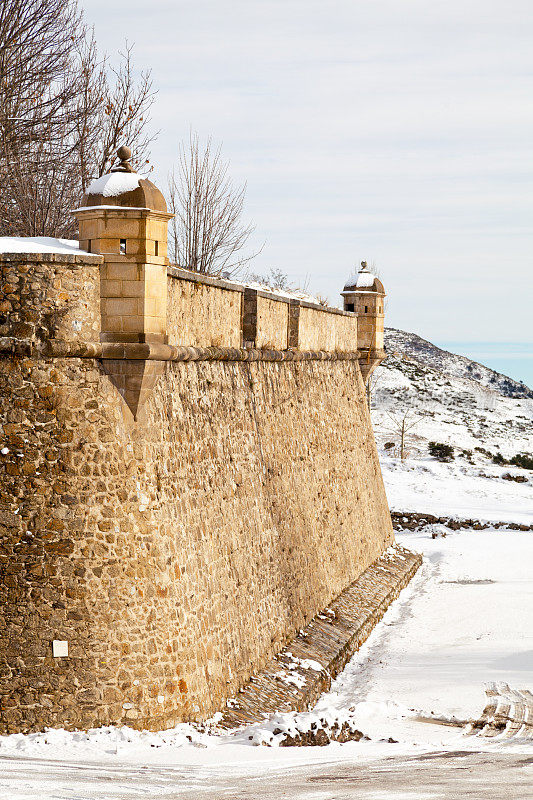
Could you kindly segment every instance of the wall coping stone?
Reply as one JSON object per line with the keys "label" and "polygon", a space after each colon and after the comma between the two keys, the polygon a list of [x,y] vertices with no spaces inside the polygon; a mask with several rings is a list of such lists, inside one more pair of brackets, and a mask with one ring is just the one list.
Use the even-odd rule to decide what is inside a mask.
{"label": "wall coping stone", "polygon": [[37,342],[27,339],[18,339],[14,337],[0,337],[0,356],[60,358],[84,358],[124,360],[187,361],[248,361],[336,361],[357,360],[361,357],[358,351],[341,352],[285,350],[264,350],[241,348],[176,346],[159,343],[122,343],[81,341],[71,342],[52,339],[45,342]]}
{"label": "wall coping stone", "polygon": [[170,264],[167,268],[167,275],[176,278],[192,282],[199,283],[223,289],[244,293],[246,287],[228,280],[213,276],[198,273]]}
{"label": "wall coping stone", "polygon": [[299,300],[300,307],[315,309],[320,311],[347,317],[355,317],[358,315],[354,312],[350,312],[334,307],[328,306],[324,306],[318,303],[313,303],[309,301]]}

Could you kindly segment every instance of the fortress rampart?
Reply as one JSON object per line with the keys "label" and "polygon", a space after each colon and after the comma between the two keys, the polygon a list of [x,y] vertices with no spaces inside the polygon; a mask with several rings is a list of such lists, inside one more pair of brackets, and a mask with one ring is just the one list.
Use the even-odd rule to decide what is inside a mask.
{"label": "fortress rampart", "polygon": [[0,732],[28,731],[50,726],[80,728],[117,722],[152,729],[211,715],[299,630],[378,558],[394,539],[362,380],[383,356],[379,334],[367,332],[383,310],[375,303],[366,321],[364,347],[358,347],[358,314],[317,305],[168,267],[164,237],[168,216],[161,193],[122,161],[119,185],[129,190],[113,194],[114,173],[96,183],[105,195],[89,193],[77,213],[84,253],[0,253]]}
{"label": "fortress rampart", "polygon": [[357,350],[358,320],[355,314],[266,291],[249,288],[237,283],[201,275],[171,266],[168,273],[169,340],[179,344],[207,347],[250,347],[262,350],[285,350],[289,348],[304,351],[353,352]]}
{"label": "fortress rampart", "polygon": [[[3,316],[0,329],[1,515],[0,730],[32,730],[48,725],[75,727],[119,722],[152,728],[210,714],[302,626],[381,554],[393,537],[356,351],[324,352],[333,342],[346,347],[349,325],[355,338],[356,316],[301,306],[302,340],[323,352],[242,349],[240,339],[249,293],[215,280],[180,277],[180,271],[169,269],[168,345],[100,343],[99,256],[26,255],[1,255]],[[139,357],[159,347],[178,358],[164,361],[162,371],[136,422],[103,368],[102,347]],[[255,344],[282,346],[289,333],[291,301],[258,295]],[[54,641],[68,641],[68,656],[54,657]]]}

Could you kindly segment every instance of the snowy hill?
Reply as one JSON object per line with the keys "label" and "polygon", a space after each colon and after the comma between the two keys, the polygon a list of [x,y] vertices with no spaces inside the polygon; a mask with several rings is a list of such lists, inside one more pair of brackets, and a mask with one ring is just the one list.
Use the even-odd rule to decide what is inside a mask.
{"label": "snowy hill", "polygon": [[523,383],[495,371],[466,357],[449,352],[438,347],[415,334],[406,332],[391,328],[386,328],[386,349],[392,356],[396,354],[401,355],[453,377],[470,379],[487,388],[494,389],[504,396],[511,397],[526,397],[533,398],[533,391]]}
{"label": "snowy hill", "polygon": [[[464,516],[529,524],[533,523],[533,472],[508,464],[497,464],[498,460],[509,460],[518,454],[533,454],[533,392],[526,386],[464,357],[447,352],[413,334],[387,328],[386,335],[387,357],[371,379],[373,422],[391,509]],[[453,459],[446,464],[429,455],[429,442],[443,443],[454,447]],[[400,457],[400,430],[404,421],[406,429],[404,461]]]}

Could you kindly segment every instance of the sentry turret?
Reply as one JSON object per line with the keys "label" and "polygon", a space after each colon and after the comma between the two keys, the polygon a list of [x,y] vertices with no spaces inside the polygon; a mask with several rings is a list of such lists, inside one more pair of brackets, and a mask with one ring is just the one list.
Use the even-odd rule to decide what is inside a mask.
{"label": "sentry turret", "polygon": [[343,298],[345,311],[356,313],[358,318],[358,330],[357,349],[361,352],[360,362],[361,370],[365,381],[384,357],[384,305],[385,291],[381,280],[368,270],[367,261],[362,261],[360,269],[355,276],[347,281],[341,294]]}
{"label": "sentry turret", "polygon": [[[130,164],[131,149],[124,146],[117,151],[119,164],[89,185],[80,207],[74,211],[79,225],[80,249],[102,255],[104,259],[100,272],[101,342],[149,345],[156,346],[167,342],[167,228],[170,217],[163,194],[151,181],[138,175]],[[150,354],[148,359],[138,357],[134,360],[108,360],[104,362],[104,369],[120,392],[135,418],[162,370],[162,364]]]}

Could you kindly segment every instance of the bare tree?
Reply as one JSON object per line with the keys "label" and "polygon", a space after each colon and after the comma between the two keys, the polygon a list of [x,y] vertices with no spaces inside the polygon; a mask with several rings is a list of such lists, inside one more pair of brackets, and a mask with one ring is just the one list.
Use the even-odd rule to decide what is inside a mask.
{"label": "bare tree", "polygon": [[[72,93],[71,81],[64,80],[72,51],[78,47],[87,33],[76,4],[62,0],[4,0],[0,7],[0,84],[2,95],[1,111],[3,126],[7,131],[16,130],[19,134],[32,128],[35,118],[27,113],[32,109],[43,122],[52,119],[63,106],[67,105]],[[29,101],[33,107],[28,108]]]}
{"label": "bare tree", "polygon": [[407,453],[407,446],[412,435],[412,431],[419,425],[422,420],[410,410],[394,413],[387,414],[387,418],[389,425],[389,431],[394,435],[398,437],[398,447],[400,458],[403,462]]}
{"label": "bare tree", "polygon": [[153,98],[149,75],[143,75],[138,85],[134,83],[131,61],[131,48],[127,48],[120,67],[114,73],[98,55],[93,33],[86,26],[74,0],[3,0],[0,8],[0,235],[73,235],[76,224],[69,212],[72,207],[78,205],[89,180],[102,174],[110,164],[112,147],[135,135],[139,140],[138,154],[145,161],[150,138],[145,131],[148,110]]}
{"label": "bare tree", "polygon": [[54,158],[53,169],[49,169],[52,154],[74,123],[73,102],[78,90],[77,72],[74,68],[75,54],[81,50],[86,32],[75,3],[65,3],[60,0],[5,0],[0,7],[0,83],[2,95],[0,106],[0,138],[1,224],[3,233],[41,233],[47,227],[61,165]]}
{"label": "bare tree", "polygon": [[286,273],[279,269],[272,267],[267,272],[261,273],[247,272],[245,277],[247,281],[258,283],[273,291],[290,292],[296,296],[301,295],[307,295],[307,299],[311,302],[315,302],[320,305],[325,306],[329,306],[329,299],[319,294],[313,294],[309,288],[310,278],[307,276],[302,286],[292,282]]}
{"label": "bare tree", "polygon": [[[83,166],[80,170],[83,192],[90,180],[103,174],[111,167],[116,157],[116,150],[126,141],[133,147],[132,166],[137,170],[150,171],[150,146],[158,134],[150,131],[149,111],[155,99],[150,72],[142,72],[137,82],[135,78],[132,57],[132,47],[126,43],[124,52],[120,53],[121,61],[118,68],[102,69],[94,75],[98,84],[97,93],[101,98],[97,112],[92,119],[85,113],[79,114],[80,123],[85,124],[85,130],[79,132],[78,140],[85,153]],[[89,130],[88,121],[93,130]]]}
{"label": "bare tree", "polygon": [[372,407],[372,398],[381,381],[383,376],[382,371],[378,368],[371,372],[367,380],[366,386],[367,402],[370,411]]}
{"label": "bare tree", "polygon": [[307,280],[305,285],[306,289],[301,289],[294,284],[286,273],[279,269],[272,267],[265,273],[260,273],[248,272],[246,276],[249,281],[258,283],[273,290],[290,292],[301,291],[307,291]]}
{"label": "bare tree", "polygon": [[246,246],[254,228],[243,222],[243,210],[246,185],[235,187],[228,176],[229,163],[222,160],[220,148],[214,151],[210,138],[203,147],[197,134],[191,132],[188,143],[180,143],[178,166],[170,175],[168,185],[169,210],[175,215],[170,224],[169,237],[169,251],[171,259],[180,266],[203,274],[219,274],[223,271],[233,275],[238,272],[258,253],[246,254]]}

